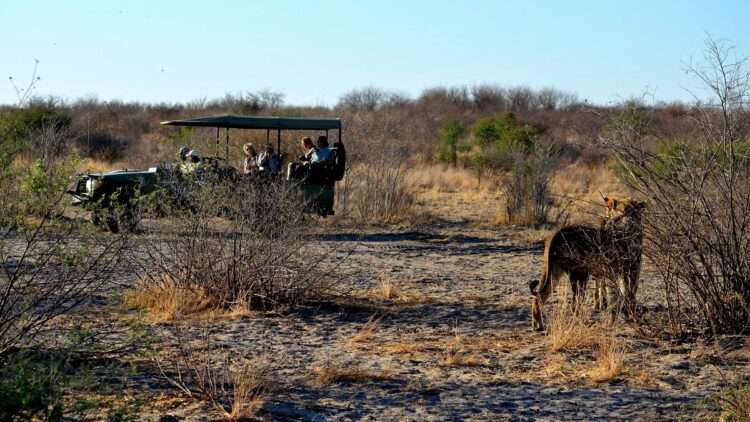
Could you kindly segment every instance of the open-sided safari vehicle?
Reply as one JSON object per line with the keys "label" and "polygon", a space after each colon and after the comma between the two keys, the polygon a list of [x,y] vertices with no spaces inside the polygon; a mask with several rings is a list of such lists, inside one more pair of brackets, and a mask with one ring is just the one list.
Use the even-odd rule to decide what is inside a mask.
{"label": "open-sided safari vehicle", "polygon": [[[121,170],[109,172],[82,174],[68,192],[73,198],[73,204],[93,210],[92,222],[103,225],[115,232],[121,228],[134,229],[134,211],[137,206],[138,197],[155,191],[167,172],[192,173],[198,170],[214,182],[229,183],[253,183],[254,179],[266,182],[291,183],[302,191],[305,211],[325,216],[334,214],[335,183],[344,177],[346,154],[342,140],[342,128],[340,119],[328,118],[295,118],[224,115],[162,122],[161,125],[216,128],[216,157],[187,157],[187,162],[162,165],[144,170]],[[266,130],[266,141],[270,144],[272,131],[276,134],[277,151],[281,152],[281,132],[287,130],[324,132],[327,138],[330,130],[338,130],[338,138],[331,148],[330,156],[326,160],[298,166],[280,166],[287,174],[266,172],[252,175],[240,175],[236,169],[229,165],[229,129]],[[225,133],[225,157],[219,157],[221,128]]]}

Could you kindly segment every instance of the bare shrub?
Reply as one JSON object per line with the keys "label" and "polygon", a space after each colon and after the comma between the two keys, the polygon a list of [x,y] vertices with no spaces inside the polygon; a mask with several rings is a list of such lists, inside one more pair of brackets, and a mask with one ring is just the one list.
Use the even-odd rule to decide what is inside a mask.
{"label": "bare shrub", "polygon": [[269,386],[269,378],[272,365],[264,358],[240,359],[227,353],[223,353],[212,341],[206,329],[196,341],[189,341],[185,332],[176,331],[176,354],[167,358],[154,358],[163,377],[170,383],[188,396],[208,401],[226,420],[245,420],[254,416],[264,403],[264,398]]}
{"label": "bare shrub", "polygon": [[45,216],[29,228],[0,227],[0,355],[14,346],[32,344],[36,335],[43,331],[53,319],[68,312],[89,301],[93,296],[103,293],[113,280],[121,256],[128,246],[128,238],[121,236],[99,236],[76,224],[53,221]]}
{"label": "bare shrub", "polygon": [[706,52],[707,66],[693,67],[689,71],[706,85],[714,101],[697,105],[694,112],[700,131],[694,138],[683,140],[654,150],[648,112],[641,108],[628,108],[611,124],[602,140],[616,154],[618,174],[626,184],[649,201],[649,212],[644,223],[645,238],[644,254],[654,265],[662,279],[672,333],[680,334],[697,326],[712,333],[741,333],[747,330],[750,319],[750,224],[750,162],[748,158],[747,130],[744,114],[750,88],[750,77],[746,59],[732,59],[730,47],[709,39]]}
{"label": "bare shrub", "polygon": [[327,293],[333,274],[326,272],[338,263],[337,258],[318,248],[305,229],[308,224],[303,212],[304,207],[298,190],[280,180],[271,179],[189,184],[180,195],[187,198],[182,210],[173,211],[174,233],[164,237],[150,238],[145,245],[139,264],[145,280],[156,283],[166,276],[179,289],[198,289],[217,306],[228,309],[239,305],[259,309],[276,309],[293,307],[309,299],[319,297]]}
{"label": "bare shrub", "polygon": [[357,186],[352,193],[352,215],[356,221],[370,223],[391,223],[400,221],[409,216],[414,204],[414,198],[406,183],[406,171],[404,167],[398,164],[394,165],[383,160],[372,164],[355,166],[347,176],[356,180]]}
{"label": "bare shrub", "polygon": [[550,194],[550,184],[556,165],[556,150],[554,146],[536,144],[534,153],[528,155],[517,155],[510,172],[503,180],[506,216],[508,224],[532,225],[548,222],[549,212],[553,203]]}

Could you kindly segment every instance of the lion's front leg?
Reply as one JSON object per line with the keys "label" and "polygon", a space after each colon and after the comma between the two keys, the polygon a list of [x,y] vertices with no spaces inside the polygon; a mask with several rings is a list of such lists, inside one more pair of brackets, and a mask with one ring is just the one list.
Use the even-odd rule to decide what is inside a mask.
{"label": "lion's front leg", "polygon": [[532,319],[532,331],[540,331],[544,330],[543,317],[543,305],[541,300],[539,296],[535,295],[532,299],[531,309]]}

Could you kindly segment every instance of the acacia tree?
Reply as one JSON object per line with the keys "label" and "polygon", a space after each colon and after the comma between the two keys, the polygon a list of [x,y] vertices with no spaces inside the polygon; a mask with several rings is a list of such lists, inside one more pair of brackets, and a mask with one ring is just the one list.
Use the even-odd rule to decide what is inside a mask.
{"label": "acacia tree", "polygon": [[648,111],[643,109],[627,109],[611,123],[601,140],[614,152],[622,180],[647,200],[649,207],[644,226],[645,236],[644,253],[662,277],[672,330],[678,334],[697,325],[712,333],[740,333],[747,329],[750,322],[750,175],[750,164],[746,107],[750,85],[747,58],[734,58],[732,49],[726,43],[709,39],[706,43],[705,64],[691,67],[687,70],[706,86],[712,100],[697,103],[693,111],[699,132],[693,139],[677,141],[679,145],[654,151],[648,138],[653,137],[648,124]]}
{"label": "acacia tree", "polygon": [[461,122],[455,119],[450,119],[442,124],[439,131],[440,138],[439,159],[440,161],[449,162],[455,167],[457,166],[457,149],[458,143],[465,131],[464,127]]}

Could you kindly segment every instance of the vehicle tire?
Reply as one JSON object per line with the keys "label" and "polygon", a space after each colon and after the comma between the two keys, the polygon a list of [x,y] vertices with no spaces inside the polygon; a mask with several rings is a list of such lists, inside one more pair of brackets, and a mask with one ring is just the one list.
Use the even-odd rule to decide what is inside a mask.
{"label": "vehicle tire", "polygon": [[137,228],[137,205],[134,198],[134,194],[133,189],[121,188],[116,191],[117,195],[109,195],[102,199],[96,208],[93,209],[92,222],[95,226],[101,227],[116,235],[122,229],[128,232],[134,232]]}
{"label": "vehicle tire", "polygon": [[117,225],[128,233],[132,233],[136,231],[137,227],[137,223],[135,205],[128,203],[124,204],[118,216],[118,220]]}
{"label": "vehicle tire", "polygon": [[117,220],[112,214],[111,210],[105,218],[105,223],[106,227],[111,233],[115,234],[119,233],[120,228]]}

